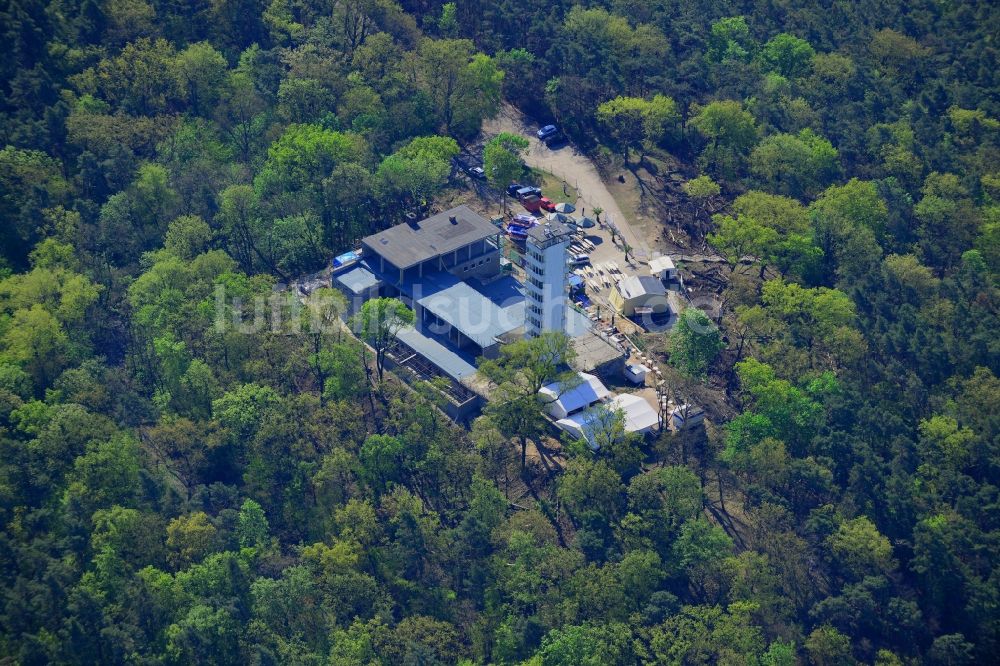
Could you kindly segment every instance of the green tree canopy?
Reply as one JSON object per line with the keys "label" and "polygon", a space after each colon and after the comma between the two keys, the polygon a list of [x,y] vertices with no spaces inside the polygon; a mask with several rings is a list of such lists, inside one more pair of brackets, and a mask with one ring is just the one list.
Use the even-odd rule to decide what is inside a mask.
{"label": "green tree canopy", "polygon": [[376,354],[376,365],[378,380],[382,384],[386,357],[386,353],[400,330],[414,322],[414,313],[396,298],[377,298],[366,301],[354,319],[354,326],[363,341],[372,347]]}
{"label": "green tree canopy", "polygon": [[697,110],[692,110],[693,115],[688,122],[707,142],[700,158],[701,164],[720,176],[733,179],[741,169],[748,151],[757,143],[758,131],[753,116],[745,110],[739,102],[728,100],[712,102]]}
{"label": "green tree canopy", "polygon": [[483,150],[483,162],[487,180],[491,187],[501,191],[504,202],[506,202],[507,186],[518,181],[525,168],[522,156],[529,146],[528,140],[519,135],[502,132],[486,143]]}
{"label": "green tree canopy", "polygon": [[689,375],[703,376],[724,346],[722,335],[718,328],[705,313],[698,309],[689,307],[681,312],[669,338],[668,345],[671,363]]}
{"label": "green tree canopy", "polygon": [[686,194],[691,197],[697,199],[705,199],[717,196],[721,193],[721,187],[709,176],[703,174],[686,182],[683,187]]}
{"label": "green tree canopy", "polygon": [[711,62],[719,63],[729,60],[749,60],[753,55],[757,45],[751,34],[744,16],[734,16],[720,19],[712,23],[708,43],[706,58]]}
{"label": "green tree canopy", "polygon": [[815,51],[808,41],[786,33],[780,33],[769,40],[761,49],[758,56],[765,68],[789,78],[801,77],[809,74],[812,66],[812,60],[815,55]]}
{"label": "green tree canopy", "polygon": [[676,104],[672,99],[661,95],[656,95],[650,100],[634,97],[617,97],[598,106],[596,112],[596,118],[606,129],[623,151],[625,161],[627,164],[630,149],[639,150],[641,159],[644,152],[644,144],[655,145],[667,140],[675,141],[679,135],[680,117]]}
{"label": "green tree canopy", "polygon": [[816,134],[812,130],[804,129],[797,135],[779,134],[766,137],[753,151],[750,158],[751,171],[771,192],[798,197],[817,191],[829,182],[838,172],[838,152],[828,140]]}
{"label": "green tree canopy", "polygon": [[434,196],[445,184],[452,168],[452,159],[460,152],[457,143],[449,137],[416,137],[399,150],[383,160],[377,169],[376,176],[381,183],[383,192],[404,204],[410,203],[422,206]]}

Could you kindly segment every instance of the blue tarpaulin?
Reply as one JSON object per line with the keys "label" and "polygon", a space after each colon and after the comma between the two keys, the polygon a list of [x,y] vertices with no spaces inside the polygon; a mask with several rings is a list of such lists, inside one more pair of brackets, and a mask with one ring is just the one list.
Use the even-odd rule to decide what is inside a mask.
{"label": "blue tarpaulin", "polygon": [[333,269],[336,269],[354,262],[360,259],[360,254],[354,250],[340,255],[334,258],[332,262]]}

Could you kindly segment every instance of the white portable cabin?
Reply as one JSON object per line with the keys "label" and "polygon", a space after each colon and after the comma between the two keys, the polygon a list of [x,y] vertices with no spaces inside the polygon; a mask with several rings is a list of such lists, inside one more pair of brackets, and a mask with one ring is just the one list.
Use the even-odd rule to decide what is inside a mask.
{"label": "white portable cabin", "polygon": [[650,370],[648,367],[642,364],[626,364],[624,371],[625,378],[632,383],[637,385],[641,385],[645,383],[645,379]]}
{"label": "white portable cabin", "polygon": [[677,280],[677,270],[673,261],[669,256],[663,255],[651,259],[648,263],[650,274],[664,281],[673,281]]}
{"label": "white portable cabin", "polygon": [[704,421],[705,412],[703,408],[692,406],[687,404],[683,404],[672,409],[670,413],[671,423],[675,430],[680,430],[696,426]]}

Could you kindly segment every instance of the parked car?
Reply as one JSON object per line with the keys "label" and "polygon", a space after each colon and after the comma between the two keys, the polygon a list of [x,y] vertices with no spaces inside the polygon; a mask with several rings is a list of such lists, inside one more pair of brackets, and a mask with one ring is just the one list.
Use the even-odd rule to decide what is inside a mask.
{"label": "parked car", "polygon": [[512,183],[506,187],[506,191],[509,196],[516,197],[518,196],[518,193],[524,186],[518,183]]}
{"label": "parked car", "polygon": [[582,266],[590,263],[590,259],[588,254],[576,254],[571,256],[570,264],[574,266]]}
{"label": "parked car", "polygon": [[475,179],[481,180],[487,178],[484,169],[480,166],[469,166],[471,167],[466,167],[466,171],[469,176]]}
{"label": "parked car", "polygon": [[548,212],[555,212],[555,203],[546,197],[541,197],[539,200],[539,207]]}
{"label": "parked car", "polygon": [[554,125],[549,125],[542,127],[537,133],[537,137],[544,142],[547,142],[559,134],[559,129]]}
{"label": "parked car", "polygon": [[523,200],[528,197],[541,197],[541,191],[539,188],[532,186],[523,186],[515,192],[518,199]]}
{"label": "parked car", "polygon": [[529,195],[520,198],[522,206],[528,211],[532,213],[539,213],[541,209],[541,199],[535,195]]}

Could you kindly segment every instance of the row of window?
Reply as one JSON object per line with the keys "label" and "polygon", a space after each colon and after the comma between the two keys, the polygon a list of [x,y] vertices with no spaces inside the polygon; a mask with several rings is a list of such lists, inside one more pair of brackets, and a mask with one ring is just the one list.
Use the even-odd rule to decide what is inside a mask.
{"label": "row of window", "polygon": [[480,266],[486,263],[490,258],[485,258],[473,263],[471,263],[463,267],[462,271],[467,272],[472,269]]}

